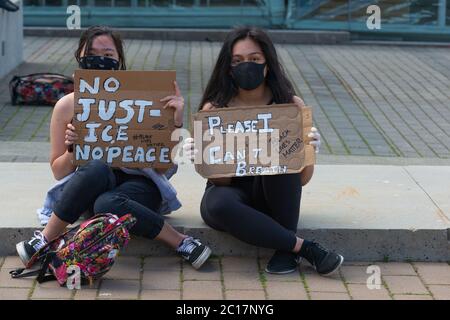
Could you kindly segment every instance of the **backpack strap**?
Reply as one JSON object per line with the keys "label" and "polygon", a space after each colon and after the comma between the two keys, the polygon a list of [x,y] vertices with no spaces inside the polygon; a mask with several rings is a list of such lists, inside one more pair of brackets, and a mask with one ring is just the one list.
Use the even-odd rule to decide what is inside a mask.
{"label": "backpack strap", "polygon": [[56,256],[56,253],[54,252],[49,252],[46,256],[41,269],[37,277],[37,282],[40,283],[46,282],[49,281],[54,280],[56,279],[54,275],[53,274],[47,275],[47,273],[49,269],[49,265],[52,260],[52,258]]}
{"label": "backpack strap", "polygon": [[14,105],[18,104],[17,103],[17,93],[16,89],[20,82],[20,78],[18,76],[14,76],[10,81],[9,84],[9,88],[11,100],[11,104]]}
{"label": "backpack strap", "polygon": [[24,268],[18,268],[20,269],[16,269],[9,272],[12,278],[22,278],[37,275],[41,272],[41,269],[39,269],[23,273],[26,269]]}
{"label": "backpack strap", "polygon": [[42,72],[44,73],[35,73],[29,74],[22,76],[17,76],[20,78],[28,77],[32,78],[41,77],[57,77],[64,78],[64,79],[73,81],[72,78],[63,74],[57,73],[48,73]]}
{"label": "backpack strap", "polygon": [[38,283],[41,283],[49,281],[54,280],[56,279],[54,275],[52,274],[47,276],[47,272],[49,268],[49,265],[52,259],[55,255],[55,252],[51,252],[46,255],[46,256],[41,268],[27,272],[23,272],[28,269],[24,268],[20,268],[10,271],[10,274],[12,278],[21,278],[33,276],[37,275],[37,279]]}

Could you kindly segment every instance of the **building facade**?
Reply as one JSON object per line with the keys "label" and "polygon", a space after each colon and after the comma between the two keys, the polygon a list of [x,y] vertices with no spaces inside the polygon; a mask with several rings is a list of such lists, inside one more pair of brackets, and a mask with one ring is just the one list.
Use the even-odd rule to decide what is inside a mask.
{"label": "building facade", "polygon": [[[67,8],[71,5],[80,6],[82,28],[95,24],[107,24],[114,27],[165,28],[229,28],[236,25],[245,24],[277,29],[310,30],[340,30],[351,32],[353,38],[361,39],[384,38],[404,40],[450,40],[450,0],[248,0],[24,0],[24,16],[25,26],[44,26],[65,27],[68,15]],[[380,21],[379,28],[374,27],[374,21]],[[374,20],[378,13],[380,20]]]}

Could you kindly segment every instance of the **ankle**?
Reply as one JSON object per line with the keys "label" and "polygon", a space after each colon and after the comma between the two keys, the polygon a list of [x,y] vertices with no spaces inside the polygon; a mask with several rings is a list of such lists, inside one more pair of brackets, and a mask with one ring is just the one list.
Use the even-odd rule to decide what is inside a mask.
{"label": "ankle", "polygon": [[175,249],[177,250],[178,249],[183,245],[185,239],[189,238],[189,236],[187,235],[182,235],[179,240],[178,244]]}
{"label": "ankle", "polygon": [[42,235],[45,242],[48,243],[50,242],[48,235],[46,233],[42,232]]}
{"label": "ankle", "polygon": [[302,246],[301,247],[297,254],[302,257],[305,257],[307,253],[307,249],[314,243],[308,240],[303,240]]}
{"label": "ankle", "polygon": [[293,253],[298,254],[301,249],[301,248],[303,245],[304,240],[300,238],[297,237],[296,239],[296,243],[294,249],[292,251]]}

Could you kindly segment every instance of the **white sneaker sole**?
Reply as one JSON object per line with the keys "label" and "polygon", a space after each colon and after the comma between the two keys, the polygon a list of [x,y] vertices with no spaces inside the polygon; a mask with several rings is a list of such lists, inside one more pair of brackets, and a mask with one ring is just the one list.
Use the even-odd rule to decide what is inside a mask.
{"label": "white sneaker sole", "polygon": [[337,272],[344,261],[344,257],[341,255],[339,255],[340,259],[339,263],[338,264],[331,272],[324,274],[319,274],[322,276],[330,276],[336,273]]}
{"label": "white sneaker sole", "polygon": [[280,274],[278,275],[288,274],[294,272],[298,270],[298,266],[299,266],[302,260],[302,257],[297,257],[299,258],[296,258],[297,267],[293,268],[293,269],[281,272],[272,272],[267,269],[267,267],[265,268],[265,272],[271,274]]}
{"label": "white sneaker sole", "polygon": [[16,244],[16,250],[18,254],[19,257],[24,265],[25,267],[28,263],[30,258],[29,258],[27,253],[26,252],[24,245],[25,242],[23,241]]}
{"label": "white sneaker sole", "polygon": [[282,275],[291,273],[296,271],[297,269],[297,267],[286,271],[279,272],[275,272],[269,271],[266,267],[265,272],[271,274],[275,274]]}
{"label": "white sneaker sole", "polygon": [[210,248],[206,246],[204,251],[202,253],[192,264],[192,265],[195,269],[199,269],[204,263],[208,259],[212,252]]}

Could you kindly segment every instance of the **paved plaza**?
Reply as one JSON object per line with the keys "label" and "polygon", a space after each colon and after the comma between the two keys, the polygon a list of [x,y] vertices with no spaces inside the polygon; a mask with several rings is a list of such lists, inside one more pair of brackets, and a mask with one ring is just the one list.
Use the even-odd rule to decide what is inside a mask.
{"label": "paved plaza", "polygon": [[[133,299],[152,300],[156,299],[185,300],[219,300],[223,299],[234,300],[263,300],[267,299],[300,300],[432,300],[450,300],[450,266],[446,263],[360,263],[354,262],[345,264],[338,273],[331,277],[325,278],[317,275],[308,264],[301,265],[300,271],[285,275],[270,275],[263,271],[267,260],[241,257],[214,257],[200,271],[196,271],[177,257],[120,257],[111,271],[91,287],[87,286],[75,291],[60,287],[54,282],[38,284],[32,279],[10,279],[9,271],[21,263],[17,257],[0,258],[0,299],[81,299],[85,300],[98,299]],[[381,284],[376,287],[376,282],[370,282],[367,286],[368,279],[373,273],[372,269],[374,265],[381,271]]]}
{"label": "paved plaza", "polygon": [[[288,45],[277,45],[278,53],[298,93],[308,105],[313,107],[314,122],[322,135],[323,144],[320,154],[366,156],[450,159],[450,153],[450,68],[450,54],[448,48],[404,46],[346,45]],[[25,63],[5,77],[0,83],[0,143],[9,141],[48,142],[52,107],[11,106],[8,91],[8,82],[13,74],[21,75],[39,72],[54,72],[71,75],[76,65],[73,54],[77,45],[78,38],[25,37],[24,45]],[[128,70],[159,70],[176,69],[179,83],[186,100],[185,115],[185,126],[189,126],[190,115],[197,111],[202,92],[207,83],[220,48],[220,42],[192,42],[149,40],[130,40],[125,42]],[[29,150],[28,154],[0,153],[0,161],[47,161],[47,155],[38,150]]]}

